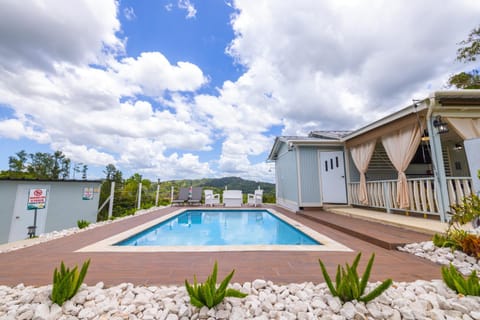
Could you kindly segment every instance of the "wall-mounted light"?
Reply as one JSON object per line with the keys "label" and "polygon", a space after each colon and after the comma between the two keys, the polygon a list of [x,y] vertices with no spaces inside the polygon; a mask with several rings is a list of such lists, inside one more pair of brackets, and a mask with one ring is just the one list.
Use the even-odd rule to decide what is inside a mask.
{"label": "wall-mounted light", "polygon": [[436,129],[437,128],[439,134],[447,133],[449,131],[447,123],[443,122],[440,116],[436,116],[434,120],[433,121],[433,125]]}
{"label": "wall-mounted light", "polygon": [[423,132],[421,139],[421,141],[426,142],[428,142],[430,140],[429,135],[427,130],[425,129]]}
{"label": "wall-mounted light", "polygon": [[456,144],[455,145],[453,149],[456,151],[459,151],[463,149],[463,145],[459,143],[458,143]]}

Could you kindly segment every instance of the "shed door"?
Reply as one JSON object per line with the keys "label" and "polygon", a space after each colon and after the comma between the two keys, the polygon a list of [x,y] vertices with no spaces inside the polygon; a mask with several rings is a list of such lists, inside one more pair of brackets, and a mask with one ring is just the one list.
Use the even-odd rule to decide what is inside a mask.
{"label": "shed door", "polygon": [[31,189],[47,189],[47,199],[46,208],[42,209],[37,209],[37,219],[36,223],[37,227],[36,232],[37,236],[45,231],[45,226],[47,214],[47,211],[49,207],[48,203],[50,186],[48,185],[23,185],[18,185],[17,190],[14,208],[9,237],[9,242],[21,240],[28,238],[27,231],[28,233],[28,226],[33,226],[34,220],[34,210],[28,210],[27,207],[29,191]]}
{"label": "shed door", "polygon": [[322,183],[322,187],[323,203],[347,203],[346,195],[345,172],[343,151],[333,151],[331,152],[320,152],[321,179]]}

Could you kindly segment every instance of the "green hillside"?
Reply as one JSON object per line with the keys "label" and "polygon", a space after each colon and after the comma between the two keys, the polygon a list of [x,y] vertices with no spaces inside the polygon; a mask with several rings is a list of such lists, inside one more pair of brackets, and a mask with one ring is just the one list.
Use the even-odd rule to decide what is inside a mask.
{"label": "green hillside", "polygon": [[[212,189],[215,193],[222,194],[226,187],[231,190],[242,190],[245,203],[247,200],[247,194],[252,193],[259,187],[264,190],[263,195],[263,203],[275,203],[275,185],[271,183],[259,182],[244,179],[236,177],[225,177],[216,179],[178,180],[160,181],[158,205],[169,205],[173,189],[173,199],[177,198],[180,188],[185,187],[200,187],[204,189]],[[142,180],[140,175],[137,174],[128,179],[117,181],[115,185],[113,216],[116,217],[134,214],[138,204],[138,190],[139,182],[142,181],[142,194],[141,207],[144,209],[154,206],[156,197],[157,183],[146,179]],[[110,180],[105,180],[102,185],[99,205],[103,204],[110,194],[111,184]],[[106,220],[108,216],[108,206],[105,206],[99,213],[97,218],[99,221]]]}
{"label": "green hillside", "polygon": [[245,197],[248,193],[252,193],[259,187],[264,190],[264,203],[275,203],[275,185],[271,183],[253,181],[251,180],[247,180],[237,177],[224,177],[222,178],[210,179],[208,178],[192,180],[178,180],[166,181],[161,183],[163,190],[168,191],[173,185],[175,192],[175,197],[178,192],[179,188],[192,186],[195,187],[201,187],[204,189],[210,189],[214,190],[214,193],[221,193],[226,187],[231,190],[242,190]]}

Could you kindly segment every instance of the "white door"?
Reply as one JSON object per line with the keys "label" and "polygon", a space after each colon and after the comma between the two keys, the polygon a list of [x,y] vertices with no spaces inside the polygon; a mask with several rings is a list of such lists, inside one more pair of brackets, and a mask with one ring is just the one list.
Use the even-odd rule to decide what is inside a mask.
{"label": "white door", "polygon": [[330,152],[320,152],[320,159],[323,203],[347,203],[346,194],[345,172],[344,163],[344,158],[343,151],[334,151]]}
{"label": "white door", "polygon": [[21,240],[28,238],[28,227],[34,225],[34,210],[29,210],[27,209],[29,190],[34,189],[47,189],[47,198],[46,207],[43,209],[37,209],[36,232],[37,237],[40,233],[44,233],[48,207],[48,202],[50,186],[48,185],[18,185],[17,190],[12,220],[9,237],[9,242]]}

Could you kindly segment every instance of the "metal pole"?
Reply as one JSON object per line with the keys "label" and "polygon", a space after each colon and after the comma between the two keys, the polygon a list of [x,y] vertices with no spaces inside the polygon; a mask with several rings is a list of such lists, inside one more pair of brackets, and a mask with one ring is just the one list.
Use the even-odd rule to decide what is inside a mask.
{"label": "metal pole", "polygon": [[113,206],[114,199],[115,181],[111,181],[111,187],[110,198],[108,214],[108,215],[109,220],[112,216]]}
{"label": "metal pole", "polygon": [[173,201],[174,187],[172,184],[171,189],[171,202],[170,202],[172,206]]}
{"label": "metal pole", "polygon": [[159,197],[160,185],[160,179],[158,179],[157,188],[156,194],[155,205],[157,208],[158,204]]}
{"label": "metal pole", "polygon": [[37,219],[37,208],[35,208],[34,211],[34,223],[33,228],[34,226],[33,231],[33,237],[37,236],[36,235]]}
{"label": "metal pole", "polygon": [[140,181],[139,185],[138,194],[138,200],[137,209],[140,209],[141,208],[141,204],[142,188],[142,184]]}

